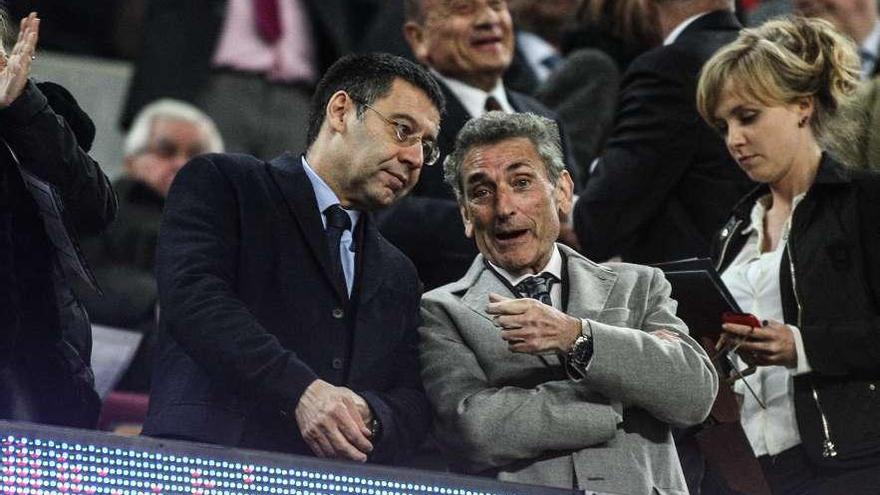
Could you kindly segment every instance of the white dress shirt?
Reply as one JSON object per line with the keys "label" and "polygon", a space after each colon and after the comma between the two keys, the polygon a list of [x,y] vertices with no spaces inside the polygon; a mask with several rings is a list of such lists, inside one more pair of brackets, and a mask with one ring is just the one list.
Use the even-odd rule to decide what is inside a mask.
{"label": "white dress shirt", "polygon": [[450,91],[454,94],[471,117],[476,118],[481,116],[485,113],[485,104],[486,100],[489,96],[493,96],[498,102],[504,112],[513,113],[516,111],[509,102],[501,78],[496,84],[494,88],[488,92],[482,90],[482,89],[471,86],[459,80],[448,78],[444,76],[435,70],[431,69],[430,72],[438,79],[447,86]]}
{"label": "white dress shirt", "polygon": [[551,68],[544,62],[549,58],[562,56],[558,50],[552,45],[536,34],[526,31],[518,31],[516,37],[520,50],[529,66],[533,71],[539,82],[545,82],[551,72]]}
{"label": "white dress shirt", "polygon": [[[743,396],[741,422],[747,437],[756,456],[778,454],[801,443],[796,420],[794,402],[793,376],[810,371],[799,328],[789,325],[793,332],[798,361],[796,368],[777,366],[759,366],[754,374],[744,378],[767,407],[763,409],[741,381],[736,382],[735,391]],[[785,222],[781,239],[773,251],[761,252],[760,247],[764,241],[764,221],[770,200],[769,194],[757,201],[751,212],[751,224],[740,233],[748,236],[747,242],[727,269],[720,276],[743,311],[753,314],[760,320],[784,321],[779,275],[782,258],[785,251],[790,229],[791,215]],[[793,199],[792,213],[803,198],[802,194]],[[736,359],[741,368],[745,367],[743,361]]]}
{"label": "white dress shirt", "polygon": [[670,45],[675,42],[682,32],[691,24],[698,19],[710,13],[709,11],[697,14],[686,19],[673,29],[667,37],[663,40],[663,46]]}
{"label": "white dress shirt", "polygon": [[514,287],[527,278],[544,273],[549,273],[555,276],[560,281],[551,285],[550,294],[553,308],[561,310],[563,306],[562,301],[562,257],[558,247],[554,244],[551,257],[546,266],[541,270],[533,274],[527,274],[516,277],[504,269],[489,261],[489,264]]}
{"label": "white dress shirt", "polygon": [[861,63],[861,70],[862,80],[869,80],[874,71],[880,55],[880,29],[880,21],[878,21],[869,35],[863,41],[859,48]]}
{"label": "white dress shirt", "polygon": [[[352,228],[343,232],[340,241],[340,255],[348,293],[351,296],[355,272],[355,248],[353,232],[356,227],[361,213],[356,210],[342,209],[350,216]],[[329,186],[310,166],[304,155],[302,159],[303,167],[315,193],[319,214],[325,229],[327,219],[323,212],[329,207],[340,202],[337,196]]]}

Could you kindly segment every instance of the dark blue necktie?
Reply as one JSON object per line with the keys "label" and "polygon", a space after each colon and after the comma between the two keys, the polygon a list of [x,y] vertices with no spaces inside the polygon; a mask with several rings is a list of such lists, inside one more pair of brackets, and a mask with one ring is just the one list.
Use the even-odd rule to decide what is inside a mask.
{"label": "dark blue necktie", "polygon": [[344,231],[351,229],[351,220],[348,214],[343,210],[339,204],[333,204],[323,211],[326,218],[326,228],[325,232],[327,237],[332,274],[334,281],[343,289],[343,293],[347,294],[347,286],[341,258],[340,248],[341,238]]}
{"label": "dark blue necktie", "polygon": [[550,292],[553,284],[557,282],[558,278],[549,272],[544,272],[539,275],[532,276],[518,283],[514,288],[525,297],[535,299],[544,304],[552,306],[552,301]]}

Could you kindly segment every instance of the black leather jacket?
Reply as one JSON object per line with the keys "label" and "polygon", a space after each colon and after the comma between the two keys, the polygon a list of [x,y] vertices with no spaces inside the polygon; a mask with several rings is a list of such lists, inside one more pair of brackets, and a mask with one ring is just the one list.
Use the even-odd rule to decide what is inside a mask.
{"label": "black leather jacket", "polygon": [[[803,445],[813,461],[824,466],[849,468],[880,462],[880,308],[880,175],[846,168],[826,154],[822,159],[815,181],[793,214],[792,226],[780,269],[780,282],[785,323],[797,326],[802,334],[806,356],[813,371],[794,378],[796,417]],[[719,272],[726,268],[742,248],[747,238],[739,233],[749,224],[749,215],[755,201],[770,190],[763,184],[739,202],[730,218],[717,236],[713,252]]]}
{"label": "black leather jacket", "polygon": [[[67,235],[76,247],[77,235],[100,232],[113,218],[116,210],[116,199],[109,182],[98,165],[83,149],[64,115],[72,118],[77,113],[61,109],[61,99],[52,107],[43,92],[31,82],[11,105],[0,111],[0,417],[73,426],[92,426],[97,419],[99,403],[93,387],[90,367],[91,331],[87,316],[70,291],[65,271],[70,265],[71,252],[60,254],[52,239]],[[30,190],[23,179],[25,172],[52,186],[62,204],[62,222],[45,222],[36,197],[43,194]]]}

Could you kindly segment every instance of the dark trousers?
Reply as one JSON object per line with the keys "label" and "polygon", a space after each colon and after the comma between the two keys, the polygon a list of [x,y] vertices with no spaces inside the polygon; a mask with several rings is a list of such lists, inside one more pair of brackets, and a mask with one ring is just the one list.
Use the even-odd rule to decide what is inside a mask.
{"label": "dark trousers", "polygon": [[845,495],[875,494],[880,493],[880,464],[856,469],[832,469],[816,466],[808,457],[802,446],[798,445],[775,456],[761,455],[758,459],[774,495]]}

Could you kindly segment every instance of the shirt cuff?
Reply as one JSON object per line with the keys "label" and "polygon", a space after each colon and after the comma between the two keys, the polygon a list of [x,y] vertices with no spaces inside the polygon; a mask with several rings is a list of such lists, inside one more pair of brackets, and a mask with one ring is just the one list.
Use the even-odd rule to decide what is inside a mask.
{"label": "shirt cuff", "polygon": [[803,340],[800,329],[795,326],[788,325],[792,332],[794,340],[797,359],[797,363],[795,367],[788,367],[789,372],[794,376],[796,376],[808,373],[812,371],[812,369],[807,359],[805,352]]}

